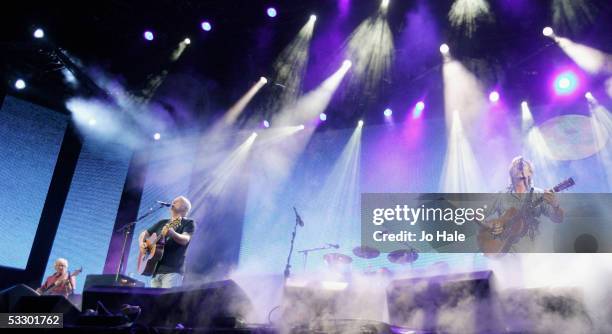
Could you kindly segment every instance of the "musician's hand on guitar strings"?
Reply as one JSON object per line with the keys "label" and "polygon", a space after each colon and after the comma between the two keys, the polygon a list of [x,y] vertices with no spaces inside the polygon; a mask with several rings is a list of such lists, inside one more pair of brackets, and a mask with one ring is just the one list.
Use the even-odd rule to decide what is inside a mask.
{"label": "musician's hand on guitar strings", "polygon": [[545,201],[550,205],[555,208],[559,207],[559,203],[554,192],[550,190],[546,190],[543,195],[544,201]]}

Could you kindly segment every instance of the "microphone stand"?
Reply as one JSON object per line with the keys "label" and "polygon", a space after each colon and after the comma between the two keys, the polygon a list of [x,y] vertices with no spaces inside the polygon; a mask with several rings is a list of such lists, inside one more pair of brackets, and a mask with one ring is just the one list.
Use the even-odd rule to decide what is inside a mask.
{"label": "microphone stand", "polygon": [[324,250],[334,248],[336,248],[329,245],[325,245],[327,246],[313,248],[301,250],[297,252],[300,253],[304,254],[304,270],[306,270],[307,261],[308,255],[310,252]]}
{"label": "microphone stand", "polygon": [[118,232],[124,232],[124,238],[121,253],[120,261],[116,272],[115,279],[115,283],[118,283],[120,273],[123,267],[125,259],[125,250],[129,236],[131,232],[130,228],[136,224],[160,209],[165,206],[160,204],[158,207],[154,208],[155,207],[150,207],[148,211],[144,214],[137,218],[136,220],[126,224],[115,231]]}
{"label": "microphone stand", "polygon": [[293,233],[292,231],[291,245],[284,272],[284,281],[286,282],[290,275],[291,261],[292,254],[294,246],[295,236],[296,238],[297,229],[298,225],[304,226],[303,225],[303,221],[300,225],[301,220],[296,211],[296,218]]}

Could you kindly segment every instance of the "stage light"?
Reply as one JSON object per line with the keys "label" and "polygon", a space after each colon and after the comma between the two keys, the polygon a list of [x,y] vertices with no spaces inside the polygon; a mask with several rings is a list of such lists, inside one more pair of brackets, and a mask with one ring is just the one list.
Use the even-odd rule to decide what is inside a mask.
{"label": "stage light", "polygon": [[498,102],[500,98],[500,94],[496,91],[492,91],[489,95],[489,101],[493,103],[494,103]]}
{"label": "stage light", "polygon": [[93,127],[94,126],[95,126],[97,122],[96,123],[96,119],[92,118],[90,120],[89,118],[88,125]]}
{"label": "stage light", "polygon": [[[388,77],[395,52],[394,41],[393,34],[387,20],[387,16],[383,13],[387,10],[381,8],[376,15],[370,16],[360,23],[358,27],[353,30],[348,39],[348,44],[344,47],[347,58],[351,60],[352,64],[351,68],[352,74],[349,78],[349,86],[353,89],[357,88],[362,91],[377,91],[380,84]],[[359,100],[366,100],[365,96]]]}
{"label": "stage light", "polygon": [[591,74],[607,73],[612,72],[612,55],[586,45],[576,42],[564,37],[554,36],[554,39],[561,49],[582,69]]}
{"label": "stage light", "polygon": [[492,17],[491,16],[490,7],[487,0],[455,0],[448,13],[448,18],[452,27],[462,30],[467,36],[471,36],[478,26],[476,21],[480,20],[484,21]]}
{"label": "stage light", "polygon": [[342,66],[343,67],[347,69],[351,67],[352,66],[352,62],[349,60],[344,60]]}
{"label": "stage light", "polygon": [[259,135],[258,134],[257,132],[253,132],[251,135],[251,137],[255,138]]}
{"label": "stage light", "polygon": [[298,126],[299,131],[300,130],[304,130],[305,128],[306,127],[302,124]]}
{"label": "stage light", "polygon": [[266,9],[268,10],[266,11],[268,16],[272,18],[277,16],[277,11],[274,7],[270,7]]}
{"label": "stage light", "polygon": [[387,9],[389,5],[389,0],[382,0],[381,3],[381,8],[383,9]]}
{"label": "stage light", "polygon": [[25,88],[26,88],[26,84],[24,80],[23,79],[19,79],[15,81],[14,85],[16,89],[21,90]]}
{"label": "stage light", "polygon": [[261,82],[259,83],[266,84],[267,84],[268,80],[264,77],[260,77],[259,81]]}
{"label": "stage light", "polygon": [[553,29],[552,28],[547,26],[547,27],[544,28],[542,32],[544,36],[549,37],[553,35],[554,33]]}
{"label": "stage light", "polygon": [[269,128],[270,126],[270,124],[268,120],[264,120],[263,122],[263,126],[266,128]]}
{"label": "stage light", "polygon": [[156,132],[153,136],[154,140],[158,141],[159,140],[161,139],[161,134],[157,132],[157,134]]}
{"label": "stage light", "polygon": [[315,22],[317,20],[317,16],[313,14],[311,14],[309,19],[310,21]]}
{"label": "stage light", "polygon": [[38,39],[40,39],[44,37],[44,31],[40,28],[39,28],[35,30],[33,36]]}
{"label": "stage light", "polygon": [[446,44],[442,44],[439,49],[442,54],[445,55],[449,53],[450,49],[448,45]]}
{"label": "stage light", "polygon": [[322,121],[326,121],[327,119],[327,115],[325,113],[321,113],[319,116],[319,119]]}
{"label": "stage light", "polygon": [[[274,62],[273,66],[274,72],[270,78],[277,86],[283,88],[279,93],[273,108],[281,109],[297,100],[302,90],[302,82],[307,66],[310,53],[310,45],[314,29],[314,20],[307,20],[295,37],[283,50]],[[296,124],[295,122],[279,123],[275,121],[275,126],[289,126],[289,124]]]}
{"label": "stage light", "polygon": [[154,39],[154,35],[153,32],[149,31],[145,31],[144,34],[144,38],[149,41],[152,41]]}
{"label": "stage light", "polygon": [[417,102],[415,106],[415,110],[421,112],[419,111],[423,111],[425,107],[425,103],[422,101],[418,101],[420,102]]}
{"label": "stage light", "polygon": [[413,119],[419,118],[422,114],[423,111],[425,107],[425,103],[422,101],[420,101],[415,104],[413,112]]}
{"label": "stage light", "polygon": [[191,42],[190,38],[186,38],[185,37],[184,42],[186,45],[190,45],[191,43]]}
{"label": "stage light", "polygon": [[554,82],[554,89],[557,95],[566,95],[570,94],[574,92],[578,85],[578,80],[577,75],[570,71],[560,73],[555,79]]}
{"label": "stage light", "polygon": [[207,32],[212,30],[212,26],[210,22],[206,21],[204,21],[201,23],[201,27],[204,31],[208,31]]}
{"label": "stage light", "polygon": [[523,133],[527,133],[529,129],[533,126],[534,122],[534,120],[528,104],[526,101],[522,101],[524,102],[521,102],[521,126]]}
{"label": "stage light", "polygon": [[389,117],[392,116],[392,110],[389,108],[388,108],[384,110],[384,115],[385,117]]}
{"label": "stage light", "polygon": [[364,123],[363,120],[359,120],[358,123],[358,127],[362,127]]}
{"label": "stage light", "polygon": [[594,97],[591,92],[586,92],[585,94],[585,98],[588,100],[594,100]]}

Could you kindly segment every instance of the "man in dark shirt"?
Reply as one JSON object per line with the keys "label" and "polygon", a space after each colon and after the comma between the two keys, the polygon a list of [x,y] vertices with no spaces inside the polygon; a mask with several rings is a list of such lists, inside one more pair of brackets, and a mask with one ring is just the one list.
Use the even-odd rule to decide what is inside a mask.
{"label": "man in dark shirt", "polygon": [[180,196],[174,199],[170,208],[171,218],[162,220],[158,222],[140,234],[139,239],[139,244],[141,248],[146,247],[144,240],[154,233],[158,235],[164,235],[163,240],[165,244],[163,255],[156,267],[151,282],[151,287],[158,288],[170,288],[180,286],[182,283],[183,277],[185,253],[194,231],[195,227],[194,221],[185,217],[191,208],[191,204],[188,199],[183,196]]}

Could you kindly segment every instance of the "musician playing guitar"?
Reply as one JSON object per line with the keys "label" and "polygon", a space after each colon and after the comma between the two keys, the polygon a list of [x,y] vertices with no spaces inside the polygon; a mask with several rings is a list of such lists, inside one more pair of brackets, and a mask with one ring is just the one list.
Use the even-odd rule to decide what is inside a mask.
{"label": "musician playing guitar", "polygon": [[39,292],[40,294],[57,295],[63,295],[67,297],[72,294],[76,285],[76,280],[75,275],[71,275],[68,271],[68,261],[63,258],[59,258],[55,261],[54,266],[56,272],[47,278],[42,286],[35,291]]}
{"label": "musician playing guitar", "polygon": [[189,200],[183,196],[179,196],[173,200],[170,209],[170,219],[165,219],[158,222],[140,234],[139,239],[139,243],[142,254],[149,246],[146,241],[153,234],[160,236],[158,243],[164,243],[163,254],[153,271],[151,283],[151,287],[158,288],[170,288],[182,285],[185,253],[190,241],[195,228],[194,220],[185,218],[191,208],[191,204]]}
{"label": "musician playing guitar", "polygon": [[[506,253],[527,234],[532,242],[538,231],[539,217],[543,215],[547,217],[554,223],[563,223],[564,213],[556,197],[553,189],[543,191],[538,188],[533,187],[533,180],[534,172],[533,165],[522,157],[518,156],[512,160],[509,170],[509,174],[511,183],[505,194],[501,195],[489,209],[485,220],[488,227],[480,230],[478,237],[479,246],[485,255],[490,255],[494,253]],[[574,181],[570,178],[559,185],[554,189],[564,189],[573,185]]]}

